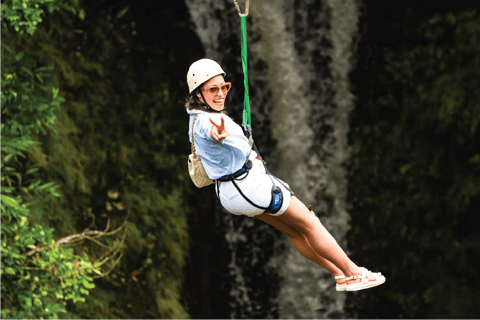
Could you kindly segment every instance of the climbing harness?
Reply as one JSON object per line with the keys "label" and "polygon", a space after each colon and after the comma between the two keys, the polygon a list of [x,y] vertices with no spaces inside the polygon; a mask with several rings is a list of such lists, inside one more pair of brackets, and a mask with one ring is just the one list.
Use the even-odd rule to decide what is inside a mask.
{"label": "climbing harness", "polygon": [[[244,107],[242,115],[242,127],[244,134],[247,138],[251,147],[250,152],[247,156],[245,165],[238,171],[230,175],[224,176],[216,180],[217,188],[217,196],[220,200],[219,192],[220,192],[218,181],[224,182],[231,181],[237,190],[248,203],[257,208],[262,209],[267,213],[275,214],[281,209],[283,202],[283,194],[280,188],[275,183],[274,178],[288,190],[289,190],[292,196],[293,194],[292,190],[278,179],[270,174],[267,168],[266,163],[260,155],[253,139],[251,123],[251,115],[249,99],[248,81],[247,58],[246,16],[248,15],[249,7],[249,0],[246,0],[246,7],[245,14],[241,13],[240,8],[236,0],[233,0],[240,17],[241,27],[241,45],[242,67],[244,75],[244,88],[245,92],[244,97]],[[256,204],[245,195],[235,181],[245,179],[248,175],[249,171],[252,167],[252,163],[249,157],[252,150],[256,151],[258,158],[264,166],[266,173],[272,182],[272,188],[271,192],[272,196],[271,201],[268,207],[263,207]]]}
{"label": "climbing harness", "polygon": [[[248,203],[255,207],[263,210],[267,213],[275,214],[280,210],[283,204],[283,194],[280,188],[275,184],[274,179],[283,185],[286,189],[291,191],[288,187],[275,177],[270,174],[267,169],[264,161],[262,160],[263,165],[265,166],[266,172],[272,182],[272,188],[271,192],[272,196],[271,201],[268,207],[264,207],[256,204],[252,201],[243,193],[241,189],[236,182],[244,179],[249,175],[249,171],[252,167],[252,161],[248,159],[245,165],[241,169],[234,173],[230,175],[226,175],[221,177],[216,180],[217,186],[217,196],[220,200],[220,189],[218,185],[218,181],[225,182],[231,181],[237,190]],[[242,177],[240,176],[245,175]]]}

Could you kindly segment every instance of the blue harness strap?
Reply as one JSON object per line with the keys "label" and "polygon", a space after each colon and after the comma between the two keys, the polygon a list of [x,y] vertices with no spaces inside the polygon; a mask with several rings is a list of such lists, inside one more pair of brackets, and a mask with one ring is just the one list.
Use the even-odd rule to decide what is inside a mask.
{"label": "blue harness strap", "polygon": [[243,174],[248,172],[252,167],[252,163],[251,160],[248,160],[243,166],[241,169],[230,175],[225,175],[217,179],[218,181],[222,181],[227,182],[225,181],[230,181],[237,178]]}
{"label": "blue harness strap", "polygon": [[276,186],[272,186],[272,196],[271,201],[268,207],[263,207],[256,204],[247,197],[241,190],[236,183],[235,180],[231,180],[233,184],[238,191],[248,203],[257,208],[265,210],[264,212],[274,214],[278,212],[282,206],[283,204],[283,194],[280,188]]}

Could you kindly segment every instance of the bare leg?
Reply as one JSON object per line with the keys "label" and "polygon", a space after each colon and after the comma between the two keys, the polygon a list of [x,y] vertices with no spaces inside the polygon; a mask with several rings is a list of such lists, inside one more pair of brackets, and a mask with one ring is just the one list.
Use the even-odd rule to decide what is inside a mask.
{"label": "bare leg", "polygon": [[[296,197],[292,196],[290,204],[287,210],[281,215],[273,218],[275,218],[305,235],[312,249],[320,256],[334,264],[347,277],[363,274],[362,273],[361,269],[349,259],[345,253],[331,235],[320,222],[318,218],[310,213],[303,203],[299,201]],[[346,283],[352,284],[361,280],[350,280]]]}
{"label": "bare leg", "polygon": [[[329,272],[335,276],[343,275],[343,272],[332,263],[326,259],[316,253],[314,249],[310,245],[306,236],[302,233],[290,226],[280,221],[277,217],[266,214],[263,214],[255,217],[275,227],[280,230],[289,237],[297,251],[301,254],[306,258],[329,271]],[[345,283],[345,279],[338,279],[336,284],[341,284]],[[314,215],[313,213],[310,214]]]}

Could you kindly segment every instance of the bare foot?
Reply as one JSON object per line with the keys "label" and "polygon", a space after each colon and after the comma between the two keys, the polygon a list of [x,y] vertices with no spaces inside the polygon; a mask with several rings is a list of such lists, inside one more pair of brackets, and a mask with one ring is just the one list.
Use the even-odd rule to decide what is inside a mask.
{"label": "bare foot", "polygon": [[342,279],[336,279],[337,286],[338,285],[342,285],[346,283],[346,282],[345,278],[340,278]]}
{"label": "bare foot", "polygon": [[[348,285],[360,282],[362,281],[361,279],[357,279],[347,280],[347,281],[344,279],[339,279],[338,278],[337,283],[339,283],[338,280],[343,280],[343,283],[347,283],[347,285]],[[347,278],[351,276],[362,276],[362,270],[363,269],[359,268],[358,269],[354,274],[346,276]],[[371,281],[376,281],[376,279],[373,274],[375,273],[373,273],[369,271],[368,274],[368,280]],[[380,276],[381,274],[381,272],[377,272],[376,274]]]}

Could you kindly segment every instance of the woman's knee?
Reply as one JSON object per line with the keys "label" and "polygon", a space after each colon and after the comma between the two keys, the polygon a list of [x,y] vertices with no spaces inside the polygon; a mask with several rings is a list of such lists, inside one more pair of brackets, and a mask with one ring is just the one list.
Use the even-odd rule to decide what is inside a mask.
{"label": "woman's knee", "polygon": [[281,230],[283,233],[293,240],[297,239],[299,240],[303,240],[304,236],[302,233],[293,228],[283,228],[285,229]]}
{"label": "woman's knee", "polygon": [[291,226],[287,224],[277,221],[276,225],[274,226],[287,236],[293,239],[300,239],[304,236],[303,235],[302,233]]}
{"label": "woman's knee", "polygon": [[310,212],[308,208],[304,204],[292,196],[292,200],[289,206],[283,215],[280,216],[280,218],[283,222],[296,229],[303,233],[308,232],[315,224],[319,223],[319,220],[313,212]]}
{"label": "woman's knee", "polygon": [[265,213],[255,217],[273,226],[289,237],[292,238],[301,238],[302,236],[301,232],[295,229],[291,226],[281,221],[282,220],[278,217],[274,217]]}

